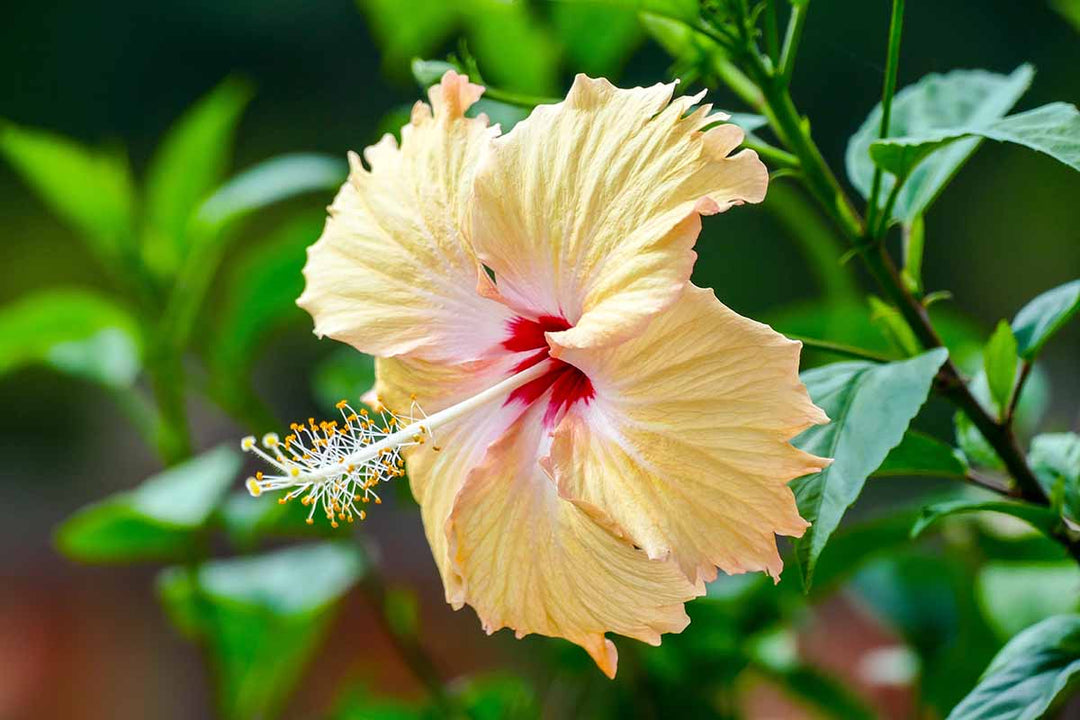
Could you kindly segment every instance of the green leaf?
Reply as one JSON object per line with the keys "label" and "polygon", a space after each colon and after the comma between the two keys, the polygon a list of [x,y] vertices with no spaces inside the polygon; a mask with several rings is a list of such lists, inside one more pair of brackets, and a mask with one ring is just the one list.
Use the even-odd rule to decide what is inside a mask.
{"label": "green leaf", "polygon": [[905,177],[934,153],[964,138],[979,137],[1016,144],[1049,155],[1054,159],[1080,171],[1080,111],[1067,103],[1053,103],[982,125],[945,128],[917,135],[877,140],[870,147],[870,156],[878,166],[898,177]]}
{"label": "green leaf", "polygon": [[914,430],[908,430],[904,435],[899,445],[892,449],[878,468],[872,473],[872,477],[909,476],[927,476],[964,479],[968,469],[961,454],[945,443],[933,437]]}
{"label": "green leaf", "polygon": [[1050,0],[1050,5],[1078,31],[1080,31],[1080,0]]}
{"label": "green leaf", "polygon": [[311,192],[335,190],[345,181],[348,171],[347,165],[343,160],[330,156],[311,153],[283,154],[259,163],[241,172],[223,184],[198,209],[199,223],[217,228],[277,202]]}
{"label": "green leaf", "polygon": [[[640,42],[641,34],[636,9],[616,3],[597,3],[593,1],[572,1],[551,3],[551,19],[556,36],[561,42],[572,69],[594,76],[612,76],[618,73],[629,56]],[[597,28],[603,28],[603,32],[597,32]]]}
{"label": "green leaf", "polygon": [[890,451],[900,443],[909,424],[926,400],[934,377],[948,355],[945,349],[939,348],[909,360],[885,364],[859,362],[839,363],[803,372],[802,377],[813,400],[832,419],[829,424],[811,428],[796,438],[794,443],[806,452],[833,459],[833,463],[821,472],[795,480],[792,485],[801,515],[812,523],[804,536],[794,542],[805,588],[810,587],[817,560],[848,507],[857,499],[868,476],[883,462]]}
{"label": "green leaf", "polygon": [[1036,436],[1032,441],[1028,461],[1047,495],[1053,499],[1059,499],[1063,516],[1080,526],[1080,436],[1075,433],[1055,433]]}
{"label": "green leaf", "polygon": [[876,141],[871,144],[869,152],[875,164],[898,177],[905,177],[934,154],[962,139],[976,137],[1017,144],[1045,154],[1075,169],[1080,171],[1080,112],[1072,104],[1056,102],[986,124],[930,130],[919,134]]}
{"label": "green leaf", "polygon": [[41,363],[61,372],[116,388],[130,387],[134,382],[141,366],[140,337],[136,322],[124,309],[105,297],[87,290],[57,288],[44,291],[24,297],[0,310],[0,376],[29,364]]}
{"label": "green leaf", "polygon": [[471,720],[501,720],[505,719],[522,720],[542,717],[533,689],[522,679],[506,673],[495,673],[466,679],[455,684],[451,689],[453,694]]}
{"label": "green leaf", "polygon": [[871,311],[871,319],[891,342],[894,348],[898,350],[906,356],[916,355],[921,350],[921,345],[910,326],[896,307],[871,294],[868,299]]}
{"label": "green leaf", "polygon": [[539,21],[533,5],[519,0],[466,0],[459,5],[468,9],[465,23],[470,49],[475,51],[485,78],[496,86],[512,90],[537,94],[551,93],[557,89],[557,73],[560,57],[560,49],[548,26]]}
{"label": "green leaf", "polygon": [[988,342],[984,351],[984,366],[991,397],[999,410],[999,417],[1004,417],[1011,399],[1016,378],[1019,359],[1017,355],[1017,342],[1007,322],[1001,321]]}
{"label": "green leaf", "polygon": [[977,598],[989,622],[1003,640],[1010,638],[1026,628],[1054,615],[1080,611],[1080,570],[1075,562],[1070,559],[1057,562],[991,562],[980,569],[976,585]]}
{"label": "green leaf", "polygon": [[125,562],[150,559],[181,559],[190,551],[197,532],[203,527],[217,504],[235,479],[241,465],[241,455],[231,448],[222,446],[151,477],[133,491],[116,494],[80,510],[61,524],[56,533],[57,546],[70,557],[86,562]]}
{"label": "green leaf", "polygon": [[357,0],[357,4],[366,16],[383,55],[383,64],[385,68],[401,67],[415,57],[429,55],[436,51],[456,29],[460,20],[460,9],[456,3],[449,3],[444,0],[415,0],[405,4],[397,0]]}
{"label": "green leaf", "polygon": [[999,470],[1004,469],[1004,465],[994,449],[966,414],[959,411],[954,414],[955,437],[957,445],[967,460],[976,466]]}
{"label": "green leaf", "polygon": [[1080,673],[1080,615],[1072,614],[1049,618],[1017,635],[994,657],[979,683],[948,716],[947,720],[1034,720],[1043,716],[1053,707],[1055,701]]}
{"label": "green leaf", "polygon": [[375,380],[374,359],[351,348],[343,347],[337,349],[330,354],[317,366],[312,379],[313,392],[320,406],[330,411],[340,399],[345,399],[352,403],[357,402],[361,396],[373,387]]}
{"label": "green leaf", "polygon": [[363,574],[363,563],[356,549],[343,544],[327,543],[290,548],[255,557],[205,562],[194,572],[182,567],[167,568],[159,577],[159,593],[170,616],[181,630],[208,648],[215,667],[222,717],[240,719],[275,716],[292,690],[310,657],[324,636],[335,605]]}
{"label": "green leaf", "polygon": [[[1034,74],[1031,66],[1023,65],[1008,76],[977,70],[957,70],[944,75],[932,74],[895,94],[888,137],[918,136],[942,129],[977,126],[992,122],[1004,116],[1027,90]],[[958,141],[921,163],[909,176],[894,205],[893,218],[907,224],[924,212],[978,146],[981,138],[975,137]],[[846,156],[847,176],[863,197],[869,197],[875,166],[870,156],[870,145],[878,139],[882,110],[879,104],[849,141]],[[886,198],[894,182],[893,177],[884,177],[881,197]]]}
{"label": "green leaf", "polygon": [[148,264],[163,276],[172,276],[187,252],[189,223],[195,210],[224,178],[231,156],[234,138],[240,118],[252,95],[251,85],[237,78],[227,78],[190,108],[169,130],[150,162],[146,183],[146,206],[147,234],[144,240],[144,251]]}
{"label": "green leaf", "polygon": [[1059,286],[1036,297],[1019,311],[1012,322],[1012,329],[1017,341],[1019,355],[1029,361],[1036,357],[1045,343],[1073,317],[1080,311],[1080,278]]}
{"label": "green leaf", "polygon": [[216,331],[210,344],[211,364],[218,382],[229,384],[246,381],[259,346],[274,329],[288,322],[301,319],[303,315],[295,303],[304,286],[302,271],[305,261],[305,249],[319,237],[325,220],[324,213],[301,215],[277,229],[267,241],[256,246],[231,269],[228,276],[227,293],[220,307],[215,309]]}
{"label": "green leaf", "polygon": [[1048,508],[1018,501],[996,500],[958,500],[931,505],[924,508],[911,530],[911,538],[919,537],[930,525],[945,517],[956,514],[978,512],[998,512],[1023,520],[1045,534],[1052,534],[1057,524],[1057,516]]}
{"label": "green leaf", "polygon": [[113,265],[132,244],[134,192],[129,165],[123,153],[93,150],[66,138],[39,130],[25,128],[0,120],[0,151],[12,166],[54,212],[84,237],[93,252],[107,265]]}

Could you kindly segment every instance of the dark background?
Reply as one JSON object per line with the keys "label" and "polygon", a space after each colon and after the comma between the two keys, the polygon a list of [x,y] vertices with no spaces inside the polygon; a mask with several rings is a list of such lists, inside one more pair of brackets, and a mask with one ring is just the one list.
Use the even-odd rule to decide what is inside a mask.
{"label": "dark background", "polygon": [[[347,0],[210,1],[93,3],[43,0],[8,4],[0,28],[0,117],[95,144],[119,143],[128,149],[137,177],[166,128],[187,106],[231,72],[251,78],[258,92],[241,125],[235,154],[238,169],[282,151],[319,151],[340,155],[374,142],[381,117],[418,96],[405,68],[385,68],[362,14]],[[58,557],[51,544],[51,529],[72,511],[113,491],[132,486],[159,466],[116,410],[105,391],[34,368],[0,379],[0,717],[182,718],[203,716],[209,701],[198,653],[170,631],[153,597],[153,569],[83,567]],[[1036,294],[1080,275],[1080,186],[1073,171],[1040,155],[989,143],[978,152],[927,216],[926,287],[952,289],[955,307],[986,331]],[[1032,88],[1017,109],[1080,99],[1080,45],[1076,31],[1042,2],[910,1],[900,68],[901,87],[930,72],[975,66],[1006,73],[1027,60],[1039,70]],[[813,121],[814,134],[830,163],[842,173],[845,142],[879,98],[889,3],[813,0],[794,83],[796,100]],[[722,300],[743,314],[763,318],[794,301],[814,298],[817,291],[792,240],[761,208],[743,208],[705,222],[697,281],[714,286]],[[472,669],[527,663],[526,650],[505,634],[487,640],[470,609],[455,614],[445,604],[414,508],[393,502],[370,521],[392,580],[419,588],[427,642],[448,677]],[[52,216],[10,169],[0,163],[0,304],[49,285],[105,286],[104,275],[74,235]],[[350,597],[330,644],[306,678],[293,712],[327,707],[327,697],[347,676],[364,675],[388,693],[414,694],[418,689],[372,625],[364,601]],[[332,348],[310,335],[307,318],[298,312],[290,330],[279,335],[256,369],[259,391],[284,417],[307,417],[313,405],[306,378],[312,364]],[[1047,349],[1044,366],[1054,391],[1042,430],[1077,427],[1079,329],[1076,323]],[[624,86],[666,79],[670,59],[647,42],[632,56],[619,80]],[[240,436],[241,430],[212,408],[194,401],[195,434],[200,448]],[[256,220],[244,238],[255,244],[293,209],[327,204],[330,196],[297,200]],[[716,105],[741,110],[732,98],[718,92]],[[883,499],[871,491],[860,503],[861,510]]]}

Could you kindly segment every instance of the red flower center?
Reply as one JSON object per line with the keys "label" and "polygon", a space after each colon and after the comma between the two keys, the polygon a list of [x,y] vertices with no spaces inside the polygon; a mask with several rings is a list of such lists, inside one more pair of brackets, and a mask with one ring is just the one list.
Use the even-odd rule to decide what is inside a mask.
{"label": "red flower center", "polygon": [[[588,403],[595,395],[594,388],[585,374],[575,367],[562,361],[553,359],[551,369],[540,377],[514,390],[507,399],[506,404],[519,400],[527,406],[539,399],[550,389],[551,394],[543,420],[545,425],[552,426],[561,412],[569,408],[577,401]],[[571,328],[570,323],[562,317],[542,316],[534,320],[518,316],[510,321],[508,328],[510,335],[502,344],[505,349],[514,353],[535,351],[512,369],[514,373],[519,372],[549,358],[549,347],[544,333],[561,331]]]}

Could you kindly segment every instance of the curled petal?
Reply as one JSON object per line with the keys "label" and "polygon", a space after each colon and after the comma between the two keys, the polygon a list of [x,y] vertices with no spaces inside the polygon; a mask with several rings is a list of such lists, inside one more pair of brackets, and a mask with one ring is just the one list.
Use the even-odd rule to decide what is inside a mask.
{"label": "curled petal", "polygon": [[681,603],[704,592],[704,587],[689,583],[674,564],[649,559],[643,552],[616,538],[595,518],[598,510],[560,498],[554,484],[538,464],[551,440],[540,424],[542,408],[532,408],[490,447],[482,463],[469,475],[456,500],[451,518],[452,548],[457,566],[464,579],[465,601],[475,608],[487,633],[507,626],[514,629],[518,638],[532,633],[565,638],[583,647],[610,678],[616,674],[617,654],[613,644],[603,633],[614,632],[657,645],[663,632],[680,632],[689,622]]}
{"label": "curled petal", "polygon": [[743,138],[736,126],[722,125],[706,131],[708,106],[686,113],[701,96],[671,99],[674,84],[624,90],[579,74],[565,102],[536,108],[531,116],[498,140],[477,175],[472,240],[479,257],[495,273],[498,297],[512,307],[567,318],[574,327],[551,335],[551,341],[568,348],[606,345],[636,334],[652,315],[671,304],[687,282],[696,256],[692,249],[700,229],[700,215],[720,212],[735,204],[761,201],[767,184],[767,170],[751,150],[728,156]]}
{"label": "curled petal", "polygon": [[400,149],[390,134],[364,152],[369,171],[355,154],[350,154],[351,174],[330,208],[330,216],[320,240],[309,249],[305,274],[306,288],[298,302],[314,319],[316,333],[349,343],[363,352],[384,356],[409,353],[428,359],[458,362],[478,359],[501,339],[509,310],[477,294],[479,265],[464,233],[475,168],[486,152],[494,133],[484,119],[467,119],[463,112],[479,98],[484,89],[450,70],[430,92],[431,105],[416,103],[410,124],[403,128]]}
{"label": "curled petal", "polygon": [[615,528],[654,558],[672,557],[692,581],[715,579],[717,566],[728,573],[764,570],[777,579],[782,567],[774,534],[800,536],[808,524],[799,515],[788,481],[823,468],[829,462],[796,449],[787,441],[811,425],[828,421],[823,412],[813,404],[798,377],[799,344],[726,308],[708,291],[689,285],[672,308],[655,317],[640,336],[610,349],[562,350],[560,357],[587,373],[597,394],[592,402],[568,414],[556,429],[550,463],[561,494],[596,506],[613,519]]}

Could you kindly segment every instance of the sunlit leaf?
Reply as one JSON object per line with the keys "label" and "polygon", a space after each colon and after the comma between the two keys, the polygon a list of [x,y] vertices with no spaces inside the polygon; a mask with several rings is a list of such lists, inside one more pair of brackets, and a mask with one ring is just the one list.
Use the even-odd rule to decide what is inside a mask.
{"label": "sunlit leaf", "polygon": [[52,289],[24,297],[0,310],[0,376],[28,364],[43,363],[61,372],[114,387],[128,387],[134,382],[141,366],[141,349],[138,329],[135,321],[127,311],[109,299],[92,291],[73,289]]}
{"label": "sunlit leaf", "polygon": [[254,211],[296,196],[312,192],[336,190],[345,180],[348,170],[345,160],[312,152],[280,155],[259,163],[239,173],[221,186],[199,207],[198,216],[199,222],[212,226],[219,226],[238,219]]}
{"label": "sunlit leaf", "polygon": [[953,448],[936,438],[914,430],[908,430],[904,435],[899,445],[892,449],[878,468],[871,474],[875,477],[902,476],[929,476],[947,478],[964,478],[967,472],[967,468],[961,455]]}
{"label": "sunlit leaf", "polygon": [[[616,3],[599,3],[594,0],[571,0],[551,3],[551,18],[556,36],[563,44],[569,66],[576,72],[583,72],[593,76],[611,76],[619,71],[627,58],[640,42],[641,31],[635,9]],[[597,32],[597,28],[603,28],[603,32]]]}
{"label": "sunlit leaf", "polygon": [[984,349],[984,366],[991,398],[999,410],[999,416],[1003,417],[1011,398],[1016,377],[1019,359],[1017,353],[1017,342],[1009,326],[1005,321],[1001,321]]}
{"label": "sunlit leaf", "polygon": [[189,223],[196,208],[224,178],[231,158],[235,133],[242,113],[253,94],[249,84],[236,78],[228,78],[189,109],[169,130],[151,161],[147,172],[146,191],[147,234],[144,239],[144,252],[149,265],[164,276],[170,276],[176,270],[187,249]]}
{"label": "sunlit leaf", "polygon": [[[917,136],[944,128],[980,126],[1003,117],[1027,90],[1035,73],[1029,65],[1023,65],[1008,76],[980,70],[957,70],[943,75],[932,74],[895,94],[888,137]],[[977,147],[981,139],[976,137],[960,140],[930,157],[913,171],[899,194],[893,210],[894,219],[909,223],[924,212]],[[869,153],[871,144],[878,139],[882,110],[879,103],[849,141],[846,156],[847,176],[863,197],[869,197],[875,165]],[[882,202],[894,183],[893,177],[885,176],[882,188]]]}
{"label": "sunlit leaf", "polygon": [[134,194],[130,170],[126,157],[120,153],[95,150],[81,145],[67,138],[39,130],[24,128],[0,119],[0,152],[49,207],[85,239],[98,257],[107,264],[114,264],[132,243]]}
{"label": "sunlit leaf", "polygon": [[1080,30],[1080,0],[1050,0],[1050,5],[1079,32]]}
{"label": "sunlit leaf", "polygon": [[933,379],[947,357],[947,350],[938,349],[905,361],[883,364],[860,362],[839,363],[803,372],[802,377],[815,403],[832,419],[829,424],[811,428],[796,438],[794,443],[803,450],[819,456],[833,459],[833,463],[820,472],[792,482],[800,513],[813,524],[795,544],[805,588],[810,586],[817,560],[848,507],[858,498],[866,479],[885,459],[890,451],[899,444],[909,424],[926,400]]}
{"label": "sunlit leaf", "polygon": [[1080,436],[1075,433],[1053,433],[1036,436],[1032,441],[1028,459],[1030,465],[1048,497],[1059,500],[1063,515],[1080,527]]}
{"label": "sunlit leaf", "polygon": [[427,56],[437,50],[456,28],[460,17],[458,4],[439,0],[416,0],[406,3],[399,0],[357,0],[357,5],[364,12],[382,52],[384,65],[388,68],[403,66],[413,58]]}
{"label": "sunlit leaf", "polygon": [[278,712],[325,633],[335,605],[361,577],[364,565],[356,549],[347,545],[327,543],[290,548],[255,557],[205,562],[194,571],[180,567],[166,569],[159,577],[159,593],[174,624],[208,648],[215,668],[221,716],[232,720],[273,716]]}
{"label": "sunlit leaf", "polygon": [[56,538],[59,548],[70,557],[87,562],[122,562],[151,559],[180,559],[190,552],[197,533],[205,524],[217,504],[234,481],[241,465],[240,452],[223,446],[152,476],[134,490],[116,494],[82,509],[66,520],[58,529]]}
{"label": "sunlit leaf", "polygon": [[1080,171],[1080,114],[1074,105],[1058,102],[981,125],[970,125],[929,130],[922,133],[890,138],[873,142],[870,147],[870,155],[877,165],[899,177],[905,177],[938,152],[962,139],[976,137],[1017,144],[1045,154],[1075,169]]}
{"label": "sunlit leaf", "polygon": [[1037,356],[1044,344],[1080,310],[1080,278],[1043,293],[1032,300],[1019,311],[1012,322],[1012,329],[1017,341],[1018,351],[1021,357],[1030,360]]}
{"label": "sunlit leaf", "polygon": [[928,527],[945,517],[957,514],[980,512],[993,512],[1002,513],[1023,520],[1046,534],[1052,533],[1057,524],[1057,517],[1049,508],[1019,501],[1001,500],[958,500],[931,505],[924,508],[911,530],[912,537],[916,537],[923,533]]}
{"label": "sunlit leaf", "polygon": [[1080,569],[1074,561],[1068,559],[1057,562],[999,562],[989,563],[980,570],[977,580],[977,596],[987,618],[1002,639],[1007,640],[1024,629],[1054,615],[1071,612],[1080,612]]}
{"label": "sunlit leaf", "polygon": [[1061,693],[1080,673],[1080,615],[1072,614],[1049,618],[1017,635],[994,657],[979,683],[948,716],[947,720],[1031,720],[1041,717],[1050,710]]}

